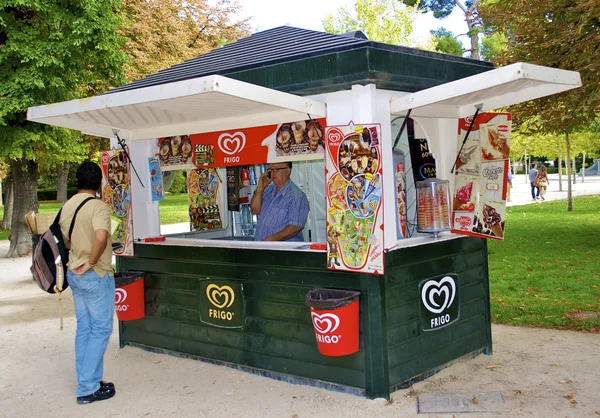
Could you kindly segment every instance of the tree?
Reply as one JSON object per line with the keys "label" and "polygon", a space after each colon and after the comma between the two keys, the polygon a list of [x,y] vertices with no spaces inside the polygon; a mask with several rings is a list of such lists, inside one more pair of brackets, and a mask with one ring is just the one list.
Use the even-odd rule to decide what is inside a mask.
{"label": "tree", "polygon": [[233,21],[231,17],[238,13],[241,7],[237,1],[221,0],[216,1],[200,0],[123,0],[125,20],[119,32],[126,40],[124,51],[131,58],[125,67],[125,74],[128,80],[132,81],[205,53],[250,34],[249,20]]}
{"label": "tree", "polygon": [[322,21],[325,32],[337,34],[360,30],[364,32],[370,40],[397,45],[410,46],[417,44],[409,38],[413,31],[413,22],[420,12],[416,6],[404,6],[395,0],[356,0],[354,4],[354,11],[350,12],[345,7],[341,7],[335,16],[330,14]]}
{"label": "tree", "polygon": [[59,2],[48,0],[4,0],[0,14],[0,158],[10,160],[14,196],[12,218],[11,243],[7,257],[23,256],[30,252],[31,244],[24,216],[30,210],[37,210],[37,181],[38,163],[43,156],[67,154],[80,139],[79,132],[29,122],[25,119],[28,107],[80,98],[97,93],[123,82],[121,68],[125,58],[120,49],[122,38],[116,33],[120,23],[119,0],[72,0],[68,2]]}
{"label": "tree", "polygon": [[456,39],[453,33],[444,27],[429,31],[434,36],[435,51],[453,55],[462,56],[463,52],[463,47],[461,42]]}
{"label": "tree", "polygon": [[400,0],[400,2],[410,6],[420,6],[423,12],[432,11],[435,18],[442,19],[448,17],[457,5],[464,14],[468,30],[467,35],[469,36],[471,45],[470,52],[471,59],[480,59],[479,46],[479,34],[483,32],[483,23],[479,15],[478,7],[481,0],[469,0],[465,1],[455,0]]}
{"label": "tree", "polygon": [[564,135],[566,144],[568,188],[568,211],[572,208],[569,164],[571,151],[570,146],[572,135],[588,126],[596,117],[600,110],[600,64],[592,58],[600,49],[600,32],[599,28],[600,4],[597,0],[582,0],[575,2],[564,0],[550,0],[543,2],[532,2],[524,0],[513,0],[509,2],[490,0],[483,5],[480,11],[486,22],[504,33],[507,38],[507,49],[499,61],[500,65],[521,61],[580,72],[584,84],[581,89],[547,97],[513,107],[511,111],[523,118],[537,117],[540,121],[539,128],[544,131]]}

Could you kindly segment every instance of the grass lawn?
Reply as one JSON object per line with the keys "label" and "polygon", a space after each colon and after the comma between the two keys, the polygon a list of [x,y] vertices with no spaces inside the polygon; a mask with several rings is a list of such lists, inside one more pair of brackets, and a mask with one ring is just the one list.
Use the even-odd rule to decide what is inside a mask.
{"label": "grass lawn", "polygon": [[492,241],[488,242],[492,321],[496,323],[582,330],[600,332],[600,195],[574,198],[572,213],[566,211],[566,201],[555,201],[508,208],[505,236],[504,242]]}

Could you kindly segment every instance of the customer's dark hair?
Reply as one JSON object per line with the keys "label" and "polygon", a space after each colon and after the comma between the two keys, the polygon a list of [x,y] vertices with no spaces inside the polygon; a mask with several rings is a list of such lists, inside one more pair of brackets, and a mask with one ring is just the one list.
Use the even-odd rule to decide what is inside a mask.
{"label": "customer's dark hair", "polygon": [[291,172],[292,168],[292,162],[290,161],[286,162],[283,163],[286,164],[290,169]]}
{"label": "customer's dark hair", "polygon": [[89,161],[85,161],[77,168],[76,175],[77,182],[76,186],[78,190],[94,190],[96,191],[100,189],[102,178],[102,172],[100,168],[96,163]]}

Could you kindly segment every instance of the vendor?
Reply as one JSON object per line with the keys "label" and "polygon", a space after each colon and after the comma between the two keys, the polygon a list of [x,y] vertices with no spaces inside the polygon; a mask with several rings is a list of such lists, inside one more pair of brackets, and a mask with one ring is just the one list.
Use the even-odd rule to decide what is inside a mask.
{"label": "vendor", "polygon": [[268,170],[261,175],[251,201],[251,210],[253,214],[259,215],[255,236],[255,241],[304,241],[302,230],[304,229],[309,211],[309,205],[306,195],[290,179],[292,167],[292,162],[272,163]]}

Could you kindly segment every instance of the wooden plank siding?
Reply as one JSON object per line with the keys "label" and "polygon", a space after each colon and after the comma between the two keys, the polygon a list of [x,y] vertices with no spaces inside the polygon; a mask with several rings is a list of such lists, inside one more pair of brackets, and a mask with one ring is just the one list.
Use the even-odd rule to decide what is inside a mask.
{"label": "wooden plank siding", "polygon": [[[222,249],[141,245],[135,245],[135,258],[120,258],[119,269],[146,271],[145,288],[146,318],[121,324],[121,343],[153,347],[254,368],[330,382],[360,389],[364,388],[364,349],[354,355],[343,357],[324,357],[318,351],[309,311],[305,304],[305,293],[314,288],[327,288],[360,289],[360,281],[357,275],[332,272],[325,270],[326,257],[325,253],[298,253],[233,249]],[[242,281],[246,320],[244,330],[222,329],[201,323],[198,308],[198,283],[206,278]]]}
{"label": "wooden plank siding", "polygon": [[[391,387],[396,387],[403,382],[411,381],[420,375],[427,375],[453,360],[480,350],[491,351],[491,334],[486,242],[482,239],[468,238],[461,238],[453,240],[435,243],[425,246],[402,249],[386,254],[386,304],[389,381]],[[423,280],[448,273],[457,274],[459,283],[460,313],[458,321],[441,329],[432,331],[421,331],[419,283]]]}
{"label": "wooden plank siding", "polygon": [[[404,248],[386,254],[386,275],[382,276],[328,271],[325,253],[272,251],[135,244],[135,257],[118,259],[119,270],[141,270],[146,272],[145,287],[146,317],[140,320],[120,323],[120,345],[128,344],[173,352],[287,376],[286,380],[319,385],[326,381],[329,386],[366,394],[368,398],[389,397],[390,391],[406,383],[432,374],[445,364],[469,354],[484,350],[491,353],[491,340],[486,241],[481,239],[459,238],[417,247]],[[360,291],[360,353],[342,357],[325,357],[318,352],[309,311],[305,304],[305,294],[313,288],[334,288]],[[211,278],[242,282],[245,305],[245,324],[243,329],[222,329],[201,323],[198,306],[199,282]],[[448,273],[455,273],[459,279],[460,316],[458,321],[442,329],[426,332],[421,330],[419,281]]]}

